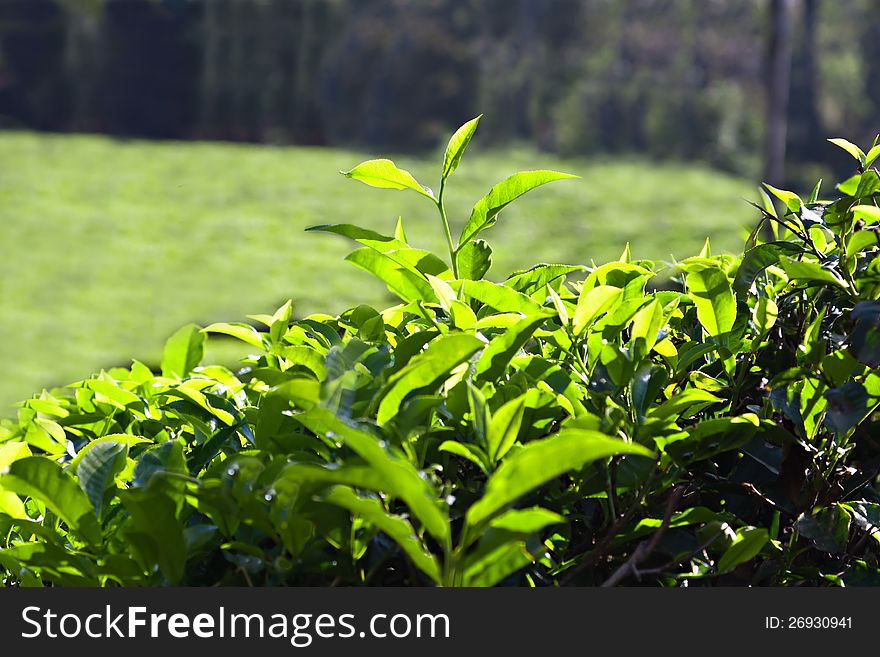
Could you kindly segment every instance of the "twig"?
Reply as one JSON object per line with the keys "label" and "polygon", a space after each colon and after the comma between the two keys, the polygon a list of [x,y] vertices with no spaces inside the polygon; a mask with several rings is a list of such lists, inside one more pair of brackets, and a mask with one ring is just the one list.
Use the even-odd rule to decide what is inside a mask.
{"label": "twig", "polygon": [[[655,469],[640,490],[636,500],[617,520],[609,529],[604,536],[596,545],[593,550],[584,555],[584,559],[576,566],[560,581],[560,585],[566,585],[582,572],[593,565],[601,559],[617,534],[635,514],[642,504],[649,491],[659,475],[659,470]],[[583,551],[590,545],[590,541],[584,541],[568,551],[569,556]]]}
{"label": "twig", "polygon": [[655,574],[660,574],[688,559],[690,559],[704,551],[722,535],[724,531],[717,531],[712,537],[683,558],[671,560],[662,566],[655,568],[638,571],[640,575]]}
{"label": "twig", "polygon": [[607,474],[608,490],[609,511],[612,518],[616,518],[619,505],[616,492],[617,488],[617,457],[612,457],[611,461],[606,472]]}
{"label": "twig", "polygon": [[650,556],[668,529],[672,516],[680,501],[685,489],[685,485],[679,485],[673,491],[668,501],[661,525],[648,541],[641,542],[628,560],[615,571],[601,586],[606,588],[615,586],[631,574],[639,575],[638,565]]}
{"label": "twig", "polygon": [[249,587],[253,588],[254,586],[249,574],[243,566],[239,565],[238,569],[243,576],[248,586]]}

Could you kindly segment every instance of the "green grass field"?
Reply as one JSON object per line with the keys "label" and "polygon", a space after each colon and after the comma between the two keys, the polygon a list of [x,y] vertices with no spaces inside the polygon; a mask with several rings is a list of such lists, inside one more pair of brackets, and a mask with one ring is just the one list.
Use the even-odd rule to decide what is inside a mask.
{"label": "green grass field", "polygon": [[[310,224],[349,222],[391,233],[398,214],[403,216],[410,242],[442,254],[446,247],[432,205],[417,194],[369,188],[337,174],[362,160],[387,154],[325,149],[259,147],[208,143],[150,143],[93,137],[0,133],[0,358],[5,376],[0,380],[0,416],[14,411],[9,405],[46,387],[74,381],[104,367],[129,363],[132,358],[156,364],[166,336],[185,322],[242,321],[246,314],[269,312],[291,297],[298,316],[317,311],[335,313],[355,303],[389,304],[391,299],[382,286],[341,259],[351,248],[341,237],[302,232]],[[503,212],[497,226],[484,235],[497,251],[489,277],[499,281],[512,271],[541,261],[583,263],[616,257],[629,240],[635,257],[667,259],[695,254],[709,235],[715,251],[739,249],[745,224],[756,218],[743,199],[755,197],[753,184],[700,167],[627,161],[559,160],[549,155],[514,149],[485,153],[476,140],[450,183],[447,193],[451,222],[460,229],[473,202],[506,175],[520,169],[551,168],[581,175],[583,180],[563,181],[537,190]],[[436,186],[438,159],[394,158],[427,185]],[[229,351],[222,348],[209,356],[229,360]]]}

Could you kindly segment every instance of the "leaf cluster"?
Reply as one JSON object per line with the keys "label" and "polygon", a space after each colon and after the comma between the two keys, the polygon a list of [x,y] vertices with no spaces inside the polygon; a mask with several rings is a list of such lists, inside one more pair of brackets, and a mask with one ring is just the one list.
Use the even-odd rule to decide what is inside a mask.
{"label": "leaf cluster", "polygon": [[[381,280],[400,302],[383,310],[361,304],[337,316],[294,317],[291,303],[248,322],[184,327],[168,340],[159,372],[136,361],[22,402],[17,419],[0,424],[0,577],[10,586],[319,585],[557,586],[638,583],[649,585],[854,585],[880,582],[880,496],[877,489],[880,388],[880,178],[873,165],[880,151],[836,141],[856,159],[857,173],[839,185],[835,199],[823,199],[818,185],[808,199],[768,186],[757,206],[763,218],[739,256],[713,255],[708,242],[699,255],[669,264],[634,259],[628,246],[618,260],[600,265],[539,264],[495,282],[488,279],[492,248],[479,236],[497,222],[504,207],[539,185],[573,176],[549,171],[520,172],[503,180],[478,201],[455,242],[443,201],[447,186],[478,125],[479,117],[463,125],[448,143],[437,194],[388,160],[368,160],[343,175],[376,187],[415,191],[434,205],[447,240],[449,261],[411,245],[400,220],[390,236],[349,224],[314,227],[358,244],[346,260]],[[202,363],[208,338],[240,340],[254,350],[237,371]],[[672,285],[658,286],[661,274],[671,275]]]}

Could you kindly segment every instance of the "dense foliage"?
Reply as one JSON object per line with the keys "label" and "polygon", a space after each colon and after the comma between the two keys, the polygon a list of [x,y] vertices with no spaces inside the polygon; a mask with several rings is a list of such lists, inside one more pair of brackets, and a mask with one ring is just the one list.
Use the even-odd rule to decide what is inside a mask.
{"label": "dense foliage", "polygon": [[[476,118],[458,130],[448,144],[437,194],[388,160],[366,161],[344,174],[371,186],[415,191],[437,208],[451,261],[410,245],[400,220],[392,236],[346,224],[314,227],[360,244],[346,259],[382,280],[401,302],[383,311],[362,304],[342,314],[292,319],[290,303],[249,323],[185,326],[168,340],[160,373],[136,362],[28,400],[0,430],[0,569],[6,585],[546,585],[640,583],[650,585],[847,585],[880,583],[877,410],[880,398],[880,282],[877,144],[865,153],[846,141],[835,142],[856,158],[859,172],[838,186],[840,198],[825,201],[818,185],[807,200],[770,186],[760,209],[763,219],[740,257],[711,255],[708,243],[700,254],[671,265],[671,289],[656,289],[660,264],[633,258],[628,246],[619,260],[598,266],[540,264],[495,283],[485,279],[493,251],[481,237],[514,199],[541,185],[572,176],[551,171],[524,171],[507,178],[476,203],[457,241],[451,236],[443,195],[478,123]],[[255,350],[239,371],[200,365],[207,335],[233,336]]]}

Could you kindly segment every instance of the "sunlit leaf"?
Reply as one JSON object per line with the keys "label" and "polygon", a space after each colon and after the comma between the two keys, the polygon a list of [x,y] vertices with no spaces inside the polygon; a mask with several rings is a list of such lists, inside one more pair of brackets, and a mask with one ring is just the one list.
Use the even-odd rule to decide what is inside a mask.
{"label": "sunlit leaf", "polygon": [[345,177],[360,181],[370,186],[398,190],[411,189],[434,200],[433,194],[428,188],[421,185],[408,171],[398,168],[393,161],[386,159],[376,159],[363,162],[349,171],[339,171]]}
{"label": "sunlit leaf", "polygon": [[177,331],[166,341],[162,363],[162,370],[163,376],[184,378],[190,374],[194,368],[198,366],[202,359],[204,352],[205,334],[196,324],[188,324]]}
{"label": "sunlit leaf", "polygon": [[355,516],[365,520],[392,538],[416,566],[436,583],[440,583],[440,572],[437,560],[425,547],[416,534],[411,524],[404,518],[387,512],[377,500],[359,496],[350,488],[342,486],[333,486],[321,498],[346,509]]}
{"label": "sunlit leaf", "polygon": [[711,337],[719,337],[729,333],[733,327],[736,317],[736,305],[735,298],[726,274],[719,268],[712,267],[689,273],[686,278],[689,296],[695,304],[699,321]]}
{"label": "sunlit leaf", "polygon": [[471,335],[463,333],[455,333],[433,340],[425,351],[412,359],[404,368],[392,376],[380,394],[381,399],[376,417],[380,425],[390,421],[398,411],[401,404],[407,396],[416,391],[432,387],[445,377],[448,377],[451,371],[484,345],[482,341]]}
{"label": "sunlit leaf", "polygon": [[478,531],[481,526],[507,507],[538,486],[565,472],[579,469],[589,462],[615,455],[628,454],[650,456],[651,452],[639,445],[612,438],[595,431],[568,429],[548,438],[532,442],[514,454],[508,456],[487,483],[483,497],[470,508],[466,515],[466,525],[469,536]]}
{"label": "sunlit leaf", "polygon": [[492,188],[488,194],[476,203],[469,219],[463,228],[458,244],[465,244],[473,239],[482,231],[494,225],[501,210],[507,205],[532,189],[553,181],[565,179],[578,178],[578,176],[545,170],[517,172]]}
{"label": "sunlit leaf", "polygon": [[16,493],[20,496],[35,498],[47,506],[69,526],[70,530],[92,544],[100,544],[101,537],[100,528],[91,502],[72,477],[62,470],[59,465],[47,458],[38,456],[33,456],[16,460],[7,466],[0,478],[0,487]]}
{"label": "sunlit leaf", "polygon": [[744,527],[736,531],[736,537],[718,562],[717,569],[720,574],[732,570],[739,565],[747,562],[754,558],[769,541],[769,536],[766,529],[754,527]]}
{"label": "sunlit leaf", "polygon": [[606,285],[600,285],[591,289],[584,288],[580,295],[573,320],[573,332],[576,336],[581,334],[594,323],[596,319],[616,306],[622,298],[622,288]]}
{"label": "sunlit leaf", "polygon": [[444,157],[442,173],[442,177],[444,180],[455,171],[473,135],[476,130],[482,115],[480,115],[462,125],[452,136],[447,145]]}

